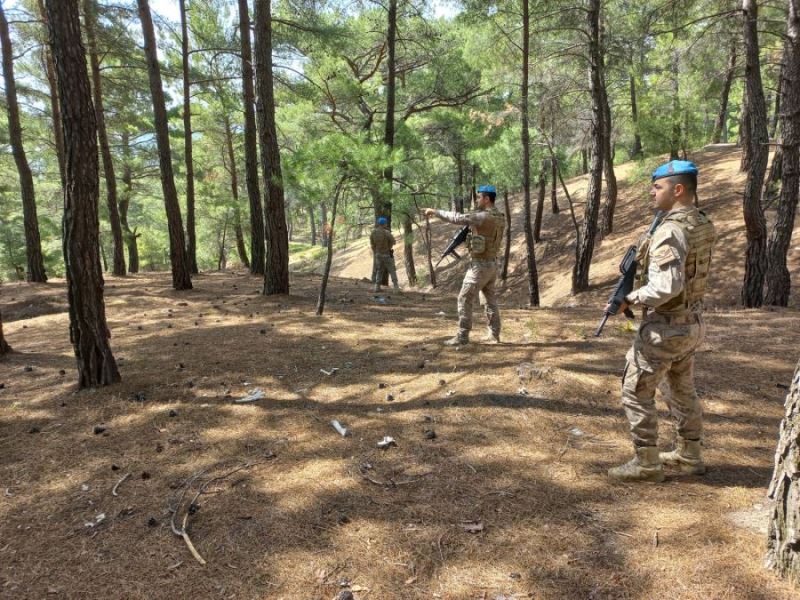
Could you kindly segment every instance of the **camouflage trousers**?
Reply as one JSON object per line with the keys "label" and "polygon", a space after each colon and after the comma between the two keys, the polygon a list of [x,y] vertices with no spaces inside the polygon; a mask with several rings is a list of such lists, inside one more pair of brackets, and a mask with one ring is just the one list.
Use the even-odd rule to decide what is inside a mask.
{"label": "camouflage trousers", "polygon": [[705,337],[706,327],[701,315],[695,313],[673,316],[651,313],[642,322],[632,346],[626,356],[627,361],[622,383],[622,401],[629,424],[634,444],[638,446],[656,446],[658,438],[658,423],[654,392],[664,379],[668,385],[668,390],[662,389],[671,414],[676,422],[678,435],[688,440],[700,440],[702,435],[702,408],[694,387],[694,353]]}
{"label": "camouflage trousers", "polygon": [[394,287],[398,287],[398,283],[394,258],[392,254],[382,254],[376,253],[374,255],[373,266],[372,281],[376,290],[380,289],[381,282],[384,272],[388,272]]}
{"label": "camouflage trousers", "polygon": [[495,290],[495,282],[497,274],[496,260],[472,260],[466,272],[458,298],[459,331],[458,336],[464,339],[468,338],[472,325],[473,303],[476,296],[480,295],[489,327],[493,335],[500,338],[501,323]]}

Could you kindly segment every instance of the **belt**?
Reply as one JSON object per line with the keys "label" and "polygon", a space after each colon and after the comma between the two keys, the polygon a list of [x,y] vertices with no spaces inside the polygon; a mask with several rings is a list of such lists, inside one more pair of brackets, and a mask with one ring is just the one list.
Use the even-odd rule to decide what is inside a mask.
{"label": "belt", "polygon": [[496,258],[488,259],[477,259],[471,258],[471,262],[475,263],[486,264],[496,264],[497,259]]}
{"label": "belt", "polygon": [[654,312],[648,315],[651,320],[664,323],[671,325],[689,325],[697,323],[701,313],[694,312],[675,314],[669,314]]}

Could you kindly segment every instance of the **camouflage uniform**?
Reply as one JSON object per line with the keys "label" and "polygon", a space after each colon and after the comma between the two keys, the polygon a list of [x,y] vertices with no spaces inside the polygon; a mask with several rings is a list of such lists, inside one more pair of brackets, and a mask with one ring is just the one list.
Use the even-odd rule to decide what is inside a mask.
{"label": "camouflage uniform", "polygon": [[650,239],[645,238],[639,245],[637,261],[642,266],[637,288],[626,297],[630,303],[655,309],[646,314],[628,354],[622,385],[622,400],[636,447],[656,447],[658,436],[657,414],[654,399],[657,386],[666,377],[670,390],[667,400],[671,413],[676,420],[679,439],[697,441],[702,438],[702,408],[696,393],[693,379],[694,353],[704,339],[706,328],[702,316],[702,302],[708,276],[715,237],[714,226],[704,214],[693,207],[677,207],[667,214]]}
{"label": "camouflage uniform", "polygon": [[397,277],[395,263],[392,251],[395,241],[391,232],[387,229],[378,225],[372,231],[370,237],[370,243],[373,254],[373,264],[372,281],[374,285],[374,290],[379,292],[384,271],[388,271],[395,289],[399,288]]}
{"label": "camouflage uniform", "polygon": [[500,315],[495,292],[495,282],[497,274],[496,256],[499,250],[505,227],[505,215],[494,208],[467,214],[438,210],[434,213],[441,219],[459,225],[470,225],[470,232],[467,241],[471,256],[471,260],[464,278],[458,299],[459,330],[456,338],[463,343],[468,341],[472,325],[473,302],[476,295],[481,294],[491,337],[499,341],[501,326]]}

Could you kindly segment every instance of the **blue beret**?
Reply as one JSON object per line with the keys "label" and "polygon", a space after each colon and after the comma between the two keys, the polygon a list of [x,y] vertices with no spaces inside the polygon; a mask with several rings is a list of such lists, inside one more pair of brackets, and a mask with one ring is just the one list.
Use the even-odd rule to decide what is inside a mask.
{"label": "blue beret", "polygon": [[380,225],[384,225],[388,224],[388,221],[386,217],[379,217],[377,220],[377,224]]}
{"label": "blue beret", "polygon": [[659,179],[676,175],[691,175],[696,177],[698,174],[698,170],[695,164],[691,161],[677,160],[673,160],[658,167],[652,174],[652,181]]}
{"label": "blue beret", "polygon": [[479,193],[496,194],[496,190],[495,186],[491,185],[482,185],[478,187],[477,192]]}

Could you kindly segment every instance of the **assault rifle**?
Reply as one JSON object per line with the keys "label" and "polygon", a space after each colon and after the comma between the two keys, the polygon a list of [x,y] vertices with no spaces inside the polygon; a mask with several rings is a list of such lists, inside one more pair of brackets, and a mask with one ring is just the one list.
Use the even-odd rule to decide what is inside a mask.
{"label": "assault rifle", "polygon": [[465,242],[469,233],[469,226],[465,226],[455,234],[434,267],[438,267],[442,260],[449,255],[455,256],[455,258],[460,260],[460,255],[454,250],[460,245]]}
{"label": "assault rifle", "polygon": [[[608,309],[604,311],[603,317],[595,333],[595,337],[599,337],[609,317],[618,313],[620,307],[625,300],[625,297],[632,291],[638,264],[636,260],[637,249],[637,245],[632,245],[627,250],[619,266],[621,275],[608,301]],[[651,237],[662,220],[663,213],[658,211],[647,233],[647,238]],[[627,306],[623,314],[630,319],[634,319],[634,312]]]}

